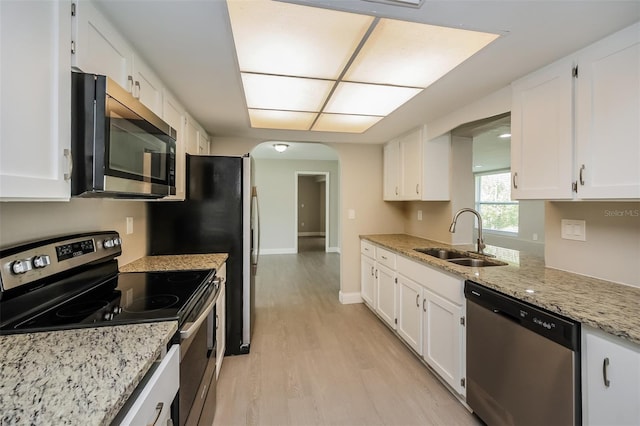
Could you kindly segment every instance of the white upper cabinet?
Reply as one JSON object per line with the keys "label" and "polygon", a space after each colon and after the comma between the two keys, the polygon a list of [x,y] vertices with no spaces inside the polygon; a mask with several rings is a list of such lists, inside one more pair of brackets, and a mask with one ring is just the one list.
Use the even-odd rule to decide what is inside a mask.
{"label": "white upper cabinet", "polygon": [[133,66],[134,54],[133,50],[127,42],[114,28],[89,0],[75,0],[74,5],[75,11],[72,23],[72,66],[83,72],[105,75],[109,77],[121,86],[131,92],[133,88]]}
{"label": "white upper cabinet", "polygon": [[70,196],[70,131],[71,81],[69,72],[71,29],[71,1],[34,2],[30,1],[0,1],[0,61],[2,68],[0,79],[0,200],[68,200]]}
{"label": "white upper cabinet", "polygon": [[512,128],[512,195],[514,199],[640,199],[640,24],[635,24],[584,49],[513,83]]}
{"label": "white upper cabinet", "polygon": [[199,126],[197,122],[188,115],[187,115],[185,119],[185,134],[186,138],[185,143],[186,153],[192,155],[199,155]]}
{"label": "white upper cabinet", "polygon": [[73,32],[72,36],[73,44],[72,65],[75,69],[85,72],[106,75],[128,91],[158,116],[162,116],[163,104],[162,98],[163,92],[162,82],[146,64],[114,27],[89,0],[75,0],[74,5],[75,13],[72,22]]}
{"label": "white upper cabinet", "polygon": [[578,75],[576,81],[576,166],[578,174],[577,196],[584,199],[601,198],[640,199],[640,24],[636,24],[592,46],[581,53],[578,59]]}
{"label": "white upper cabinet", "polygon": [[572,197],[572,164],[573,92],[572,61],[566,60],[547,67],[513,83],[513,96],[511,118],[511,149],[512,199],[568,199]]}
{"label": "white upper cabinet", "polygon": [[383,199],[387,201],[402,200],[449,200],[450,164],[450,134],[431,140],[427,140],[426,126],[423,126],[387,143],[384,147],[384,182]]}
{"label": "white upper cabinet", "polygon": [[388,201],[400,200],[400,147],[399,140],[395,139],[385,144],[383,148],[383,200]]}
{"label": "white upper cabinet", "polygon": [[400,165],[401,175],[400,198],[403,200],[420,200],[421,196],[422,166],[422,152],[423,136],[422,129],[419,129],[403,136],[400,140]]}

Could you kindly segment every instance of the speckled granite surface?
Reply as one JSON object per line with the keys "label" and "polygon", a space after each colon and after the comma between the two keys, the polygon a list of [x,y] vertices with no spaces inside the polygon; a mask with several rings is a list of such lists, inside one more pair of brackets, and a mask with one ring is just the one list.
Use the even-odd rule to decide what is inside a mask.
{"label": "speckled granite surface", "polygon": [[484,285],[503,293],[602,330],[640,345],[640,288],[623,285],[545,267],[543,258],[507,250],[506,258],[497,257],[510,262],[508,266],[485,267],[479,268],[460,266],[414,251],[413,248],[439,247],[451,248],[446,244],[402,234],[391,234],[387,235],[362,235],[361,239],[367,240],[412,259],[434,266]]}
{"label": "speckled granite surface", "polygon": [[177,321],[105,327],[0,336],[0,425],[107,425],[112,421],[168,342],[177,330]]}
{"label": "speckled granite surface", "polygon": [[219,269],[229,257],[226,253],[217,253],[215,254],[199,254],[177,255],[149,256],[141,258],[119,268],[119,272],[144,272],[159,271],[182,270]]}

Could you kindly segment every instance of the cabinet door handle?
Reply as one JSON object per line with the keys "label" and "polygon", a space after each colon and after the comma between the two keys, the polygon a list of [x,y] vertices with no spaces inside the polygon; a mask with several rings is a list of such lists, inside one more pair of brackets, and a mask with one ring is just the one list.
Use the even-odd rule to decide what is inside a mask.
{"label": "cabinet door handle", "polygon": [[375,273],[375,277],[377,280],[378,276],[378,270],[376,270]]}
{"label": "cabinet door handle", "polygon": [[416,305],[417,307],[421,306],[419,304],[419,295],[420,294],[416,295]]}
{"label": "cabinet door handle", "polygon": [[133,96],[137,99],[140,99],[141,89],[141,87],[139,81],[137,81],[135,82],[135,86],[137,89],[137,94]]}
{"label": "cabinet door handle", "polygon": [[374,268],[372,265],[371,270],[371,275],[374,276]]}
{"label": "cabinet door handle", "polygon": [[512,180],[514,189],[516,189],[518,188],[517,183],[517,172],[514,172]]}
{"label": "cabinet door handle", "polygon": [[585,169],[585,164],[581,165],[579,172],[579,181],[582,186],[584,186],[585,185],[584,178],[583,174]]}
{"label": "cabinet door handle", "polygon": [[416,184],[416,194],[419,194],[419,184]]}
{"label": "cabinet door handle", "polygon": [[153,423],[150,424],[150,426],[153,426],[157,424],[157,422],[159,419],[163,409],[164,404],[163,402],[159,402],[156,406],[156,416],[153,422]]}
{"label": "cabinet door handle", "polygon": [[381,258],[385,260],[389,260],[388,259],[386,256],[382,255],[381,254]]}
{"label": "cabinet door handle", "polygon": [[69,181],[72,177],[73,169],[73,159],[71,150],[67,149],[64,149],[63,152],[64,157],[67,159],[67,167],[68,173],[64,173],[64,179],[65,181]]}
{"label": "cabinet door handle", "polygon": [[130,75],[127,77],[128,87],[127,91],[133,94],[133,84],[134,86],[133,80],[133,76]]}
{"label": "cabinet door handle", "polygon": [[423,308],[423,312],[426,312],[426,304],[425,306],[426,302],[426,299],[423,299],[423,304],[422,302]]}
{"label": "cabinet door handle", "polygon": [[396,185],[395,190],[395,195],[398,195],[398,188]]}
{"label": "cabinet door handle", "polygon": [[602,371],[603,377],[603,381],[606,388],[610,387],[610,380],[608,379],[607,370],[610,362],[608,357],[605,357],[603,361]]}

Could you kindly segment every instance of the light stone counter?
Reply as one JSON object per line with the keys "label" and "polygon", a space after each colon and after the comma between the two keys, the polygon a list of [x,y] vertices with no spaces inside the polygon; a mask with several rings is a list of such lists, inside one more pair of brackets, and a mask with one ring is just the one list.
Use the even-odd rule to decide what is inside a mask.
{"label": "light stone counter", "polygon": [[[493,249],[499,260],[509,261],[509,266],[473,267],[459,266],[437,258],[414,251],[414,248],[438,247],[460,249],[446,244],[402,234],[386,234],[382,235],[362,235],[361,239],[370,241],[404,256],[436,267],[550,311],[570,318],[581,323],[595,327],[640,345],[640,288],[615,283],[545,267],[542,258],[510,250]],[[465,246],[465,250],[473,249],[473,246]],[[484,251],[491,253],[490,249]]]}
{"label": "light stone counter", "polygon": [[177,321],[69,330],[61,331],[0,336],[0,425],[108,425],[120,410],[177,330]]}
{"label": "light stone counter", "polygon": [[119,268],[119,272],[147,272],[160,271],[187,270],[220,269],[229,256],[225,253],[216,253],[214,254],[198,254],[176,255],[147,256],[134,261]]}

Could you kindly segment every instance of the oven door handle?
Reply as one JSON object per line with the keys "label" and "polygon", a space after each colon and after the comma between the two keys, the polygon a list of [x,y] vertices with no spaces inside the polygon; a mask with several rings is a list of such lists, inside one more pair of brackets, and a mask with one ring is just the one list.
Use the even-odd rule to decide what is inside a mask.
{"label": "oven door handle", "polygon": [[213,309],[216,302],[220,291],[216,290],[213,295],[209,303],[203,311],[195,321],[185,324],[186,329],[180,330],[180,336],[181,340],[185,340],[191,337],[199,328],[202,324],[207,318],[209,314]]}

